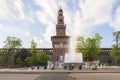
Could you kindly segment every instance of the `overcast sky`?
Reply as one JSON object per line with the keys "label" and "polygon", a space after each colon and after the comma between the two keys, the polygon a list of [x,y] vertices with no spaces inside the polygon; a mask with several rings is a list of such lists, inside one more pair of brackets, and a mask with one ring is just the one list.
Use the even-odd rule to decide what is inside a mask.
{"label": "overcast sky", "polygon": [[95,33],[98,33],[103,37],[101,47],[112,47],[110,46],[114,43],[113,41],[113,37],[112,33],[115,31],[116,31],[120,30],[120,0],[0,0],[0,47],[3,47],[4,43],[3,43],[7,37],[8,36],[14,36],[20,38],[22,41],[22,47],[23,47],[27,48],[30,47],[30,42],[33,38],[37,43],[37,47],[40,48],[51,48],[51,36],[55,35],[55,29],[57,21],[57,13],[60,7],[60,4],[63,11],[64,13],[65,23],[67,26],[67,35],[71,35],[71,34],[75,33],[76,36],[92,37]]}

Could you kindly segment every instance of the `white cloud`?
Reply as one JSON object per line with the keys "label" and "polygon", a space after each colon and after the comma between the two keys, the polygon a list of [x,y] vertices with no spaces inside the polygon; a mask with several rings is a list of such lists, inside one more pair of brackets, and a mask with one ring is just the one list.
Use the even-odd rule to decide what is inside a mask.
{"label": "white cloud", "polygon": [[116,31],[120,30],[120,7],[119,7],[116,9],[115,16],[111,22],[110,20],[110,25],[114,28],[115,28]]}
{"label": "white cloud", "polygon": [[46,0],[35,0],[35,3],[41,7],[42,9],[43,10],[38,10],[36,13],[38,18],[41,23],[45,25],[46,29],[46,31],[42,34],[42,38],[39,39],[39,42],[42,42],[39,44],[43,46],[41,47],[51,47],[51,38],[49,38],[53,35],[55,35],[55,27],[57,20],[56,22],[57,18],[57,15],[56,14],[58,9],[56,8],[58,8],[57,4],[57,0],[50,0],[52,1]]}
{"label": "white cloud", "polygon": [[39,42],[38,39],[38,37],[33,37],[33,39],[35,42]]}
{"label": "white cloud", "polygon": [[79,35],[82,34],[86,35],[84,34],[89,33],[91,32],[89,31],[92,31],[97,25],[106,23],[110,21],[111,19],[111,14],[112,6],[115,1],[116,0],[106,0],[105,2],[100,0],[80,0],[78,5],[79,5],[80,10],[77,10],[75,14],[75,22],[74,20],[75,27],[75,31],[78,33],[75,33]]}
{"label": "white cloud", "polygon": [[1,1],[0,2],[0,20],[4,21],[8,20],[6,21],[14,21],[12,22],[17,21],[18,21],[23,24],[27,24],[27,25],[31,23],[35,23],[34,17],[35,15],[35,13],[31,7],[31,4],[28,11],[27,9],[28,5],[27,5],[22,1],[24,0],[3,0]]}
{"label": "white cloud", "polygon": [[3,0],[1,1],[0,2],[0,19],[4,20],[8,19],[6,20],[13,18],[11,19],[22,20],[25,18],[24,8],[23,10],[24,7],[24,5],[22,1],[23,0]]}
{"label": "white cloud", "polygon": [[0,34],[0,46],[3,47],[4,46],[5,36],[4,36]]}
{"label": "white cloud", "polygon": [[25,36],[30,36],[30,34],[27,30],[25,33]]}
{"label": "white cloud", "polygon": [[2,24],[0,24],[0,31],[2,28]]}

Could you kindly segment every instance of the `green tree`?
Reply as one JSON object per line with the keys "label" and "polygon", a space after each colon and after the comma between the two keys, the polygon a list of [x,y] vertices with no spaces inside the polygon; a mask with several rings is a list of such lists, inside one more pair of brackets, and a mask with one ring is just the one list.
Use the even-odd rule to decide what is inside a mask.
{"label": "green tree", "polygon": [[28,50],[23,48],[24,49],[22,49],[16,53],[15,59],[16,57],[16,60],[19,56],[21,58],[22,62],[24,62],[26,57],[32,56],[30,55],[30,51],[28,51]]}
{"label": "green tree", "polygon": [[118,49],[120,46],[120,31],[115,31],[117,32],[113,32],[114,37],[115,37],[114,41],[117,43],[115,44]]}
{"label": "green tree", "polygon": [[8,36],[6,40],[4,41],[5,45],[4,48],[8,50],[7,53],[7,54],[9,57],[8,56],[8,61],[7,62],[9,66],[14,66],[14,58],[16,51],[17,53],[18,48],[22,47],[21,46],[21,40],[19,38],[15,37]]}
{"label": "green tree", "polygon": [[22,61],[20,57],[17,57],[16,62],[18,64],[22,64]]}
{"label": "green tree", "polygon": [[36,66],[36,59],[37,49],[36,48],[37,44],[33,39],[31,42],[31,51],[30,51],[32,55],[32,58],[33,62],[32,60],[34,66],[35,64]]}
{"label": "green tree", "polygon": [[120,64],[120,31],[115,31],[117,32],[113,32],[113,36],[115,37],[114,42],[115,40],[115,44],[112,45],[112,50],[110,54],[110,57],[115,59],[115,63],[116,65]]}
{"label": "green tree", "polygon": [[92,61],[96,56],[97,58],[98,53],[99,55],[100,49],[100,40],[103,38],[98,34],[99,33],[95,34],[93,38],[86,38],[86,39],[82,37],[78,37],[77,40],[77,52],[79,52],[83,53],[83,57],[85,61]]}
{"label": "green tree", "polygon": [[4,57],[0,56],[0,64],[4,63],[3,62],[3,58]]}
{"label": "green tree", "polygon": [[27,66],[31,66],[33,63],[33,58],[31,57],[26,57],[25,62]]}
{"label": "green tree", "polygon": [[9,58],[8,49],[2,48],[2,51],[1,49],[0,54],[3,59],[3,64],[7,64]]}
{"label": "green tree", "polygon": [[40,53],[37,53],[36,57],[37,61],[37,64],[43,66],[47,65],[47,63],[50,59],[50,56],[43,52],[39,52]]}
{"label": "green tree", "polygon": [[4,41],[5,45],[4,47],[9,49],[13,49],[21,47],[21,40],[19,38],[15,37],[8,36],[6,40]]}

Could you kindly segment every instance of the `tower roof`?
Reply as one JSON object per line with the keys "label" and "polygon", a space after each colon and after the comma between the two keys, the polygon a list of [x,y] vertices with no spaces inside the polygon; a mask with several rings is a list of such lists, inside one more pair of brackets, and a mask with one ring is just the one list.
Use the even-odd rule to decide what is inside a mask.
{"label": "tower roof", "polygon": [[59,12],[63,12],[61,8],[60,7]]}

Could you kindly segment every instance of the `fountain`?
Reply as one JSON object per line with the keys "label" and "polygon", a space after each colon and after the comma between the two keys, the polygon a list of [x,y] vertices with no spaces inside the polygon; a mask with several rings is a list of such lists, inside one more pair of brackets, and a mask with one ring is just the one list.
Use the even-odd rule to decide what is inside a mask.
{"label": "fountain", "polygon": [[65,56],[64,63],[82,63],[83,62],[82,53],[66,53]]}
{"label": "fountain", "polygon": [[63,65],[64,69],[70,69],[68,70],[75,69],[82,69],[83,64],[84,65],[82,53],[76,53],[75,48],[76,50],[76,37],[72,37],[70,43],[70,48],[69,53],[66,53],[64,57],[64,61]]}

